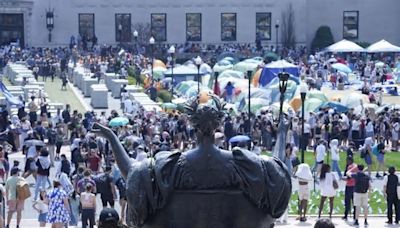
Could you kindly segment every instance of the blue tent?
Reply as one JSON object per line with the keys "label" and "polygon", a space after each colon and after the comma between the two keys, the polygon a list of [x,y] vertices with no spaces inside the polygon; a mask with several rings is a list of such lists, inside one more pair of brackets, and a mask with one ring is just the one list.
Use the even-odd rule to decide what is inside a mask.
{"label": "blue tent", "polygon": [[280,72],[286,72],[296,77],[299,77],[300,73],[299,67],[284,60],[277,60],[279,61],[275,61],[268,64],[263,68],[260,76],[259,83],[262,87],[266,85],[270,82],[276,77],[277,77]]}

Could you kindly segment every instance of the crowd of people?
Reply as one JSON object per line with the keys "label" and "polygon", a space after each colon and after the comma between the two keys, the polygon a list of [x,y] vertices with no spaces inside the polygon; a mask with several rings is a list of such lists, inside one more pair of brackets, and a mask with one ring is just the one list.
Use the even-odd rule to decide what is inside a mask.
{"label": "crowd of people", "polygon": [[[96,198],[99,194],[104,210],[112,210],[106,215],[100,214],[100,222],[104,223],[101,216],[114,215],[106,221],[125,223],[126,199],[124,181],[115,165],[109,144],[106,140],[90,132],[94,122],[106,125],[115,117],[122,116],[129,119],[129,124],[113,128],[114,132],[122,142],[127,152],[136,162],[140,162],[161,151],[185,151],[196,147],[196,132],[185,114],[174,110],[168,113],[147,112],[134,102],[129,110],[113,110],[110,114],[91,112],[81,113],[77,110],[71,110],[69,104],[52,115],[47,109],[48,105],[45,98],[33,96],[14,116],[3,110],[0,116],[0,139],[3,145],[0,149],[0,176],[6,183],[4,192],[6,197],[9,211],[6,224],[10,224],[13,213],[17,212],[18,225],[25,202],[17,198],[17,184],[31,175],[35,178],[35,190],[32,197],[34,201],[34,209],[38,211],[40,226],[50,223],[55,227],[62,227],[66,224],[77,225],[80,219],[83,227],[93,227],[96,220]],[[397,212],[395,222],[399,221],[399,200],[394,189],[397,183],[394,166],[390,168],[387,176],[385,162],[385,152],[398,150],[400,127],[399,110],[389,107],[378,113],[372,113],[365,109],[360,114],[351,109],[342,113],[330,108],[323,108],[316,112],[311,112],[306,120],[295,113],[286,114],[288,125],[285,163],[293,177],[297,178],[299,185],[298,193],[300,202],[299,221],[306,221],[307,205],[310,198],[308,186],[310,181],[318,181],[321,189],[320,217],[326,200],[329,200],[329,216],[332,216],[333,202],[340,181],[345,181],[345,220],[351,212],[353,204],[356,208],[353,212],[356,226],[358,222],[360,208],[364,209],[366,225],[367,223],[368,191],[371,187],[372,174],[371,165],[375,162],[379,165],[375,177],[383,180],[388,206],[388,222],[392,223],[392,204]],[[119,49],[110,47],[100,47],[89,53],[72,45],[70,48],[39,48],[21,49],[10,47],[1,47],[0,60],[1,67],[8,62],[25,61],[37,78],[67,77],[66,71],[70,62],[74,65],[80,62],[100,80],[102,73],[119,71],[123,77],[127,75],[127,69],[133,65],[139,70],[147,67],[147,59],[138,57],[132,54],[118,55]],[[232,110],[227,110],[226,115],[215,135],[215,143],[220,148],[229,149],[235,146],[245,147],[259,155],[266,151],[272,151],[278,138],[278,117],[270,110],[250,114],[246,113],[232,114]],[[325,69],[325,61],[317,59],[321,64],[303,64],[301,70],[304,78],[314,80],[307,80],[310,88],[319,89],[319,81],[323,82],[328,80],[329,66]],[[194,45],[183,45],[176,48],[182,53],[211,49],[221,53],[248,50],[251,54],[258,47],[237,45],[229,46],[202,47]],[[384,73],[371,68],[369,64],[351,60],[367,80],[366,86],[370,85]],[[315,166],[310,168],[300,163],[298,150],[313,150],[315,155]],[[21,151],[26,155],[25,164],[20,164],[16,161],[9,161],[8,154]],[[300,62],[304,56],[305,49],[294,51],[287,51],[292,61]],[[231,139],[238,135],[251,135],[251,141],[231,143]],[[118,214],[112,209],[117,198],[121,206],[121,210]],[[346,153],[346,167],[340,167],[341,153]],[[359,156],[364,160],[364,164],[354,164],[354,156]],[[304,136],[300,129],[304,121]],[[52,180],[51,171],[56,178]],[[379,97],[376,102],[381,105]]]}

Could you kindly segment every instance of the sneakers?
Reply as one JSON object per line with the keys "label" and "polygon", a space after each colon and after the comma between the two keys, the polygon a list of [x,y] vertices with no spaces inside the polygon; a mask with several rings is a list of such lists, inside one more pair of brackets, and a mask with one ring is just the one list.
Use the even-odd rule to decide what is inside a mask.
{"label": "sneakers", "polygon": [[359,224],[358,220],[355,220],[354,222],[354,226],[359,226]]}
{"label": "sneakers", "polygon": [[367,226],[368,226],[368,223],[366,219],[365,218],[364,225]]}

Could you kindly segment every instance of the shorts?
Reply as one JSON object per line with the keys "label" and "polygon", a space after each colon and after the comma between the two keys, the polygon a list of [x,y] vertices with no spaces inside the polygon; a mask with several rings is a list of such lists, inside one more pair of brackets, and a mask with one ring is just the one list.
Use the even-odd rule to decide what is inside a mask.
{"label": "shorts", "polygon": [[8,209],[8,210],[13,212],[16,211],[22,211],[24,208],[24,201],[22,200],[9,200],[7,201]]}
{"label": "shorts", "polygon": [[46,223],[47,216],[47,212],[45,213],[40,213],[38,219],[38,221],[42,223]]}
{"label": "shorts", "polygon": [[361,207],[367,207],[368,205],[368,193],[358,193],[354,192],[353,200],[354,202],[354,206]]}
{"label": "shorts", "polygon": [[300,200],[309,200],[310,198],[310,191],[308,185],[299,185],[298,193],[299,199]]}
{"label": "shorts", "polygon": [[379,163],[383,163],[384,161],[384,154],[380,153],[379,152],[376,156],[377,160]]}
{"label": "shorts", "polygon": [[101,196],[101,199],[103,207],[107,207],[107,203],[109,203],[111,207],[114,207],[114,201],[113,197],[107,197],[109,196],[105,197]]}

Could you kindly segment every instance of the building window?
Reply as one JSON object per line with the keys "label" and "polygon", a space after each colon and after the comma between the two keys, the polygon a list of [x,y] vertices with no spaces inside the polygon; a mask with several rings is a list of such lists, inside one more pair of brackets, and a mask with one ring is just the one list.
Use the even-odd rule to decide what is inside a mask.
{"label": "building window", "polygon": [[358,29],[359,21],[359,12],[357,11],[344,11],[343,16],[343,38],[350,39],[354,39],[358,38],[358,33],[359,33]]}
{"label": "building window", "polygon": [[256,37],[261,40],[271,40],[271,13],[256,13]]}
{"label": "building window", "polygon": [[94,14],[84,13],[80,14],[79,15],[79,33],[82,39],[84,38],[92,40],[95,34],[95,32],[94,27],[95,29],[94,20]]}
{"label": "building window", "polygon": [[131,14],[115,14],[115,20],[116,38],[116,42],[130,42],[131,40]]}
{"label": "building window", "polygon": [[201,13],[187,13],[186,16],[186,40],[189,41],[201,41],[202,37],[202,17]]}
{"label": "building window", "polygon": [[156,41],[162,42],[167,40],[167,36],[166,31],[167,31],[166,24],[166,14],[162,13],[153,13],[155,14],[151,14],[151,35],[154,37]]}
{"label": "building window", "polygon": [[222,13],[221,16],[221,40],[224,41],[236,41],[236,13]]}
{"label": "building window", "polygon": [[0,16],[0,46],[3,45],[8,45],[11,43],[19,43],[23,48],[24,46],[24,21],[23,14],[15,14],[1,13]]}

